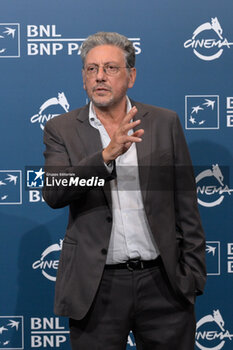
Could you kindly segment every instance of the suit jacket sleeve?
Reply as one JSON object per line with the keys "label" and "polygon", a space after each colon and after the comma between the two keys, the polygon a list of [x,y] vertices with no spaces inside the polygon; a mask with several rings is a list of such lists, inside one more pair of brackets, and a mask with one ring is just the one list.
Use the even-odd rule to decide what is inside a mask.
{"label": "suit jacket sleeve", "polygon": [[175,168],[175,189],[174,193],[175,199],[175,206],[176,224],[177,238],[179,247],[180,263],[177,267],[177,276],[185,275],[188,267],[195,278],[196,294],[201,294],[204,288],[206,276],[205,259],[205,239],[197,204],[196,187],[191,160],[183,132],[178,116],[177,115],[174,121],[173,133]]}
{"label": "suit jacket sleeve", "polygon": [[102,149],[92,154],[87,156],[84,153],[81,160],[76,164],[72,164],[66,146],[66,140],[64,140],[59,123],[59,119],[56,118],[49,121],[46,125],[44,131],[44,141],[46,148],[44,153],[45,161],[45,184],[43,190],[43,196],[48,205],[54,208],[60,208],[70,204],[73,200],[78,200],[86,191],[90,191],[94,187],[70,186],[65,187],[56,183],[50,187],[48,186],[46,178],[50,178],[50,174],[58,174],[55,176],[58,181],[65,178],[69,180],[71,174],[82,179],[89,179],[92,177],[97,177],[106,181],[110,180],[115,177],[115,172],[109,173],[103,161],[102,154]]}

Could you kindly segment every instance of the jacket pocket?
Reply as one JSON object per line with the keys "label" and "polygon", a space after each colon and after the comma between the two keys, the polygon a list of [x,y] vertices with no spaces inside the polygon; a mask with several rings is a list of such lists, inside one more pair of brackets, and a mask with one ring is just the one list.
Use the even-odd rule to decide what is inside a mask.
{"label": "jacket pocket", "polygon": [[73,267],[76,254],[77,246],[77,242],[70,238],[66,236],[63,242],[63,244],[59,262],[58,272],[57,277],[57,283],[55,284],[59,285],[59,288],[64,288],[69,280],[72,272]]}
{"label": "jacket pocket", "polygon": [[77,245],[77,241],[69,236],[69,235],[66,234],[65,239],[64,237],[63,245],[65,243],[66,244],[70,244]]}
{"label": "jacket pocket", "polygon": [[189,301],[193,303],[195,298],[195,279],[193,274],[189,266],[181,260],[177,262],[176,273],[177,288],[180,293]]}

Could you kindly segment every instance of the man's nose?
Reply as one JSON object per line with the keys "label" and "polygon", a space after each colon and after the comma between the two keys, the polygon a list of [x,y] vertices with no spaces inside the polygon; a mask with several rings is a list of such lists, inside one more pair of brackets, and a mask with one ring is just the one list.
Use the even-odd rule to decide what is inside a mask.
{"label": "man's nose", "polygon": [[105,82],[106,78],[106,72],[104,67],[100,67],[99,66],[98,71],[96,75],[96,81],[102,81],[104,80]]}

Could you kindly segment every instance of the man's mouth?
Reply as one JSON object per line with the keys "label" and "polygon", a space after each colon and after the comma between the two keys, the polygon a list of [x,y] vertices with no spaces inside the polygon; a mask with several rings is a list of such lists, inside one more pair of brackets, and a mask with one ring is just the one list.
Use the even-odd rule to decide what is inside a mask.
{"label": "man's mouth", "polygon": [[93,88],[94,92],[107,92],[111,90],[105,87],[100,87],[102,86],[98,87],[95,87],[94,90]]}

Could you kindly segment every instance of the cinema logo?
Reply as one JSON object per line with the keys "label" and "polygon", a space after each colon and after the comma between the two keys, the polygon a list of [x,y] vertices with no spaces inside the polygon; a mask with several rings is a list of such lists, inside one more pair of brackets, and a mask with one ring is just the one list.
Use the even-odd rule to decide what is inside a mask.
{"label": "cinema logo", "polygon": [[212,207],[220,205],[223,201],[226,195],[230,196],[233,189],[228,188],[228,185],[224,184],[224,177],[220,168],[217,164],[212,166],[212,169],[207,169],[199,173],[196,179],[197,188],[198,202],[201,205],[205,207]]}
{"label": "cinema logo", "polygon": [[41,270],[42,275],[49,280],[55,282],[56,280],[56,273],[58,268],[59,262],[59,255],[62,249],[63,240],[60,240],[59,245],[58,243],[54,244],[51,245],[44,250],[41,255],[40,259],[36,261],[32,264],[32,268],[35,270],[37,269]]}
{"label": "cinema logo", "polygon": [[40,349],[49,348],[62,348],[65,342],[67,342],[69,338],[69,332],[66,327],[61,323],[65,321],[58,317],[43,318],[35,317],[31,317],[31,348],[42,348]]}
{"label": "cinema logo", "polygon": [[[64,53],[67,55],[80,55],[80,49],[83,42],[86,38],[68,38],[59,33],[58,32],[56,25],[27,25],[27,54],[30,56],[41,56],[45,55],[50,56],[55,56],[60,53]],[[128,38],[132,42],[134,46],[136,55],[141,53],[140,38]]]}
{"label": "cinema logo", "polygon": [[187,40],[184,44],[184,48],[192,48],[195,55],[200,59],[206,61],[210,61],[218,59],[222,54],[225,48],[230,48],[233,44],[233,43],[228,41],[227,39],[222,37],[223,30],[219,22],[217,17],[211,19],[211,21],[200,25],[193,33],[192,38]]}
{"label": "cinema logo", "polygon": [[31,123],[34,124],[39,124],[41,129],[44,130],[44,126],[47,121],[51,119],[52,119],[60,114],[64,113],[69,111],[70,106],[64,93],[65,92],[58,93],[58,95],[59,96],[50,98],[43,103],[39,108],[39,112],[34,115],[30,118]]}
{"label": "cinema logo", "polygon": [[197,322],[196,331],[195,342],[198,349],[205,350],[221,350],[224,346],[227,341],[232,341],[233,335],[224,327],[225,323],[219,310],[213,310],[213,315],[207,315],[202,318]]}

